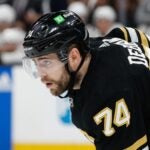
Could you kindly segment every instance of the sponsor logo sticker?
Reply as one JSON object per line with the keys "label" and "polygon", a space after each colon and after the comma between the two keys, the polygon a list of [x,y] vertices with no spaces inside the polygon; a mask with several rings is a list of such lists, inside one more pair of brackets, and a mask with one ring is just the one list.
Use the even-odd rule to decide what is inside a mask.
{"label": "sponsor logo sticker", "polygon": [[63,16],[61,15],[59,15],[55,17],[54,20],[57,24],[60,24],[64,22],[65,20]]}

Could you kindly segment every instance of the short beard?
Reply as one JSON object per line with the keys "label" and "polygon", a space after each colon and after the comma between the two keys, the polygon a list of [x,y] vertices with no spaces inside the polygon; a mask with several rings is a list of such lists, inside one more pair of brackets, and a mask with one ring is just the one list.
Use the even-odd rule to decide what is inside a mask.
{"label": "short beard", "polygon": [[61,95],[67,88],[68,85],[61,84],[59,83],[54,83],[58,85],[56,86],[59,88],[55,89],[51,89],[50,91],[52,95],[57,96]]}
{"label": "short beard", "polygon": [[59,96],[67,90],[69,82],[70,82],[70,77],[68,74],[65,76],[62,75],[61,80],[56,82],[55,80],[54,83],[55,85],[56,83],[56,88],[55,89],[51,89],[50,91],[52,95],[57,96]]}

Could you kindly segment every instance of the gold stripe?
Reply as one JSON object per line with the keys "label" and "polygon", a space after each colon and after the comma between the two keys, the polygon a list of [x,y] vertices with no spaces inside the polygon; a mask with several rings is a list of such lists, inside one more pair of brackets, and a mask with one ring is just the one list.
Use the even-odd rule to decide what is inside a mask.
{"label": "gold stripe", "polygon": [[14,144],[12,150],[95,150],[95,147],[93,145],[89,144],[85,144],[81,145],[83,144],[78,145],[72,144],[68,145],[70,144],[66,145],[68,144],[64,145],[66,144],[55,144],[49,145],[51,144],[47,145],[49,144],[45,145],[47,144]]}
{"label": "gold stripe", "polygon": [[125,28],[123,27],[120,28],[124,34],[125,40],[128,41],[129,41],[127,32]]}
{"label": "gold stripe", "polygon": [[146,143],[147,141],[147,136],[146,135],[144,136],[135,142],[134,144],[124,150],[136,150]]}
{"label": "gold stripe", "polygon": [[79,129],[82,134],[91,142],[94,143],[94,139],[95,140],[92,136],[88,135],[88,133],[80,129]]}
{"label": "gold stripe", "polygon": [[141,38],[141,41],[144,46],[149,47],[148,41],[144,33],[138,30],[140,34]]}

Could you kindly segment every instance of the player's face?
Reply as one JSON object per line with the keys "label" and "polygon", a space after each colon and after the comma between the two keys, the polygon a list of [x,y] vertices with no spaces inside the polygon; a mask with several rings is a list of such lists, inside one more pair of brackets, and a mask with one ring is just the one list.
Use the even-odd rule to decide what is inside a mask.
{"label": "player's face", "polygon": [[53,95],[58,96],[65,91],[69,81],[69,77],[68,73],[65,68],[65,63],[62,63],[58,58],[56,54],[49,54],[47,55],[35,58],[34,57],[34,61],[36,64],[37,69],[42,82],[43,82]]}

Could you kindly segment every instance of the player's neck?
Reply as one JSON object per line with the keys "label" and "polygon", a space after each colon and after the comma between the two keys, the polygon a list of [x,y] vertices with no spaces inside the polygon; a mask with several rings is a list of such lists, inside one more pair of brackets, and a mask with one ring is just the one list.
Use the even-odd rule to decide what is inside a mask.
{"label": "player's neck", "polygon": [[86,74],[87,73],[91,58],[91,54],[87,54],[87,56],[86,56],[82,66],[78,72],[76,78],[75,84],[73,88],[74,89],[80,89],[81,84]]}

